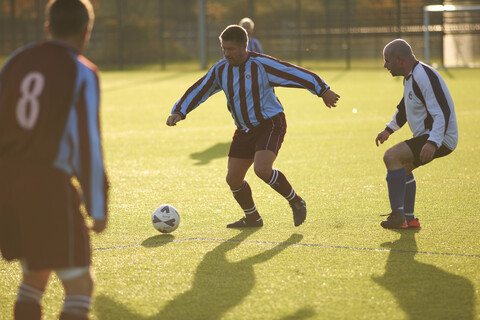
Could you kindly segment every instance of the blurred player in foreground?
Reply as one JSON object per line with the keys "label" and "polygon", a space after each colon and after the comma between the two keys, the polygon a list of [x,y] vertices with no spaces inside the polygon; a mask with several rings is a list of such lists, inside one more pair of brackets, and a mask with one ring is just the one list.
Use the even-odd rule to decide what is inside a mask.
{"label": "blurred player in foreground", "polygon": [[45,28],[49,40],[22,48],[13,54],[3,67],[0,76],[0,247],[3,257],[7,260],[19,259],[23,272],[23,280],[19,288],[14,310],[14,319],[41,319],[41,301],[51,272],[55,271],[65,290],[65,297],[60,319],[88,319],[93,287],[93,280],[90,272],[91,254],[89,235],[80,207],[80,197],[71,180],[75,176],[81,187],[86,210],[93,219],[92,230],[98,233],[105,229],[107,221],[107,192],[108,186],[103,161],[99,123],[99,85],[96,67],[81,55],[88,41],[95,17],[89,0],[51,0],[46,7],[46,21]]}
{"label": "blurred player in foreground", "polygon": [[248,41],[247,50],[259,53],[264,53],[259,41],[255,38],[253,36],[254,27],[255,25],[252,19],[245,17],[239,23],[239,25],[243,27],[247,32],[248,36]]}
{"label": "blurred player in foreground", "polygon": [[236,200],[246,215],[238,221],[226,226],[230,228],[257,227],[263,226],[263,221],[254,203],[250,186],[244,179],[252,163],[257,176],[288,200],[293,212],[294,225],[298,226],[303,223],[306,217],[306,203],[294,190],[282,172],[273,168],[273,164],[281,147],[287,128],[283,107],[274,92],[275,86],[304,88],[323,99],[327,108],[335,107],[339,97],[319,76],[312,72],[289,63],[280,61],[274,58],[247,50],[248,37],[246,30],[237,25],[230,25],[219,36],[225,59],[220,60],[209,70],[207,74],[190,87],[172,109],[172,113],[167,120],[167,125],[173,126],[213,94],[223,90],[226,96],[228,108],[237,126],[229,152],[227,182]]}
{"label": "blurred player in foreground", "polygon": [[384,67],[389,70],[392,76],[404,76],[404,94],[391,122],[387,124],[386,128],[378,134],[375,140],[377,146],[385,142],[393,132],[398,131],[407,121],[414,137],[398,144],[385,151],[384,160],[387,170],[387,180],[391,211],[386,220],[381,222],[381,226],[385,228],[421,228],[419,221],[414,215],[416,184],[412,171],[420,166],[427,164],[434,159],[448,155],[456,148],[458,140],[458,133],[456,117],[452,98],[445,82],[439,73],[431,67],[417,60],[410,46],[405,40],[396,39],[386,45],[383,52],[385,62]]}

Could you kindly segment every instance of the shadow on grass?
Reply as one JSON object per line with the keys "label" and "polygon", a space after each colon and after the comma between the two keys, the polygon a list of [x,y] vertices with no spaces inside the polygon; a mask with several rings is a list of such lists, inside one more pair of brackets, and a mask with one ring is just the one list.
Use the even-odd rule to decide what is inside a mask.
{"label": "shadow on grass", "polygon": [[382,247],[391,248],[385,268],[385,274],[380,277],[372,277],[375,282],[389,290],[397,300],[399,305],[406,314],[408,319],[474,319],[474,288],[472,283],[466,278],[446,272],[438,267],[414,260],[418,250],[415,238],[416,231],[410,230],[394,230],[400,234],[400,239],[393,242],[382,243]]}
{"label": "shadow on grass", "polygon": [[[255,278],[254,265],[268,261],[291,245],[299,243],[304,236],[297,234],[293,234],[289,238],[270,249],[248,257],[241,259],[241,253],[227,259],[227,254],[236,248],[249,236],[260,229],[256,228],[243,230],[232,238],[223,242],[211,251],[206,253],[196,270],[191,289],[180,294],[167,303],[157,315],[150,317],[144,317],[130,311],[105,295],[101,295],[96,298],[94,306],[95,312],[99,319],[114,319],[113,315],[122,315],[122,319],[187,319],[191,320],[200,319],[207,319],[212,320],[219,319],[231,309],[240,304],[250,293],[255,285]],[[300,309],[294,314],[283,319],[304,319],[314,315],[314,309]],[[144,240],[145,245],[152,245],[156,243],[168,243],[161,240],[162,235]]]}
{"label": "shadow on grass", "polygon": [[160,235],[153,236],[143,241],[141,245],[145,247],[159,247],[171,242],[175,239],[175,236],[171,234],[158,234]]}
{"label": "shadow on grass", "polygon": [[223,143],[218,143],[211,147],[203,151],[190,154],[190,158],[197,161],[194,165],[205,165],[211,162],[212,160],[225,157],[228,155],[229,145],[230,147],[230,142],[227,142]]}

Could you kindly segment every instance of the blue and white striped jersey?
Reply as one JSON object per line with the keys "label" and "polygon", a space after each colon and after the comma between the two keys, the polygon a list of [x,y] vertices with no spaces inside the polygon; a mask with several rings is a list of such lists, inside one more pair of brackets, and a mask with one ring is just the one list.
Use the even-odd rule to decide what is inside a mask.
{"label": "blue and white striped jersey", "polygon": [[227,99],[227,105],[237,127],[241,129],[253,128],[263,121],[272,117],[283,111],[283,107],[274,91],[274,86],[304,88],[321,97],[330,87],[316,74],[308,70],[263,54],[248,52],[248,59],[239,66],[230,65],[225,58],[217,62],[204,76],[188,89],[184,95],[174,105],[171,113],[177,113],[184,117],[212,95],[223,90]]}
{"label": "blue and white striped jersey", "polygon": [[105,219],[107,212],[107,194],[108,184],[104,166],[99,123],[99,83],[96,66],[62,42],[46,41],[41,43],[22,48],[13,55],[4,66],[0,75],[0,160],[10,158],[54,167],[63,171],[68,175],[76,177],[81,186],[87,211],[94,219]]}
{"label": "blue and white striped jersey", "polygon": [[391,122],[387,124],[387,130],[392,133],[399,130],[407,121],[414,137],[429,134],[428,140],[435,143],[438,148],[443,144],[451,150],[456,148],[458,141],[458,130],[453,100],[445,82],[439,73],[431,67],[421,62],[417,62],[410,73],[404,80],[404,95],[399,105]]}

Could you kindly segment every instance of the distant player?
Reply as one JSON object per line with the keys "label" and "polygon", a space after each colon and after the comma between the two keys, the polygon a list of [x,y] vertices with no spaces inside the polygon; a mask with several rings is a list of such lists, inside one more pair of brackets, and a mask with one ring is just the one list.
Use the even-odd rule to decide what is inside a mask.
{"label": "distant player", "polygon": [[92,231],[101,232],[105,229],[107,221],[107,182],[103,161],[99,123],[99,86],[97,68],[81,54],[89,38],[94,18],[92,6],[88,0],[50,0],[46,7],[46,30],[49,40],[22,48],[13,54],[3,67],[0,76],[0,251],[6,260],[19,260],[23,271],[23,280],[19,287],[14,309],[14,319],[41,319],[41,301],[51,272],[55,271],[65,290],[65,297],[60,319],[88,319],[94,280],[90,274],[91,252],[88,230],[80,210],[80,197],[72,183],[72,176],[77,179],[81,187],[86,210],[93,219]]}
{"label": "distant player", "polygon": [[420,166],[427,164],[434,159],[448,155],[456,148],[458,140],[458,133],[456,117],[452,98],[445,82],[437,71],[431,67],[417,60],[410,46],[405,40],[396,39],[386,45],[383,52],[385,62],[384,67],[388,69],[393,76],[404,76],[404,94],[392,120],[377,136],[375,140],[377,146],[385,142],[393,132],[398,131],[407,121],[413,134],[413,138],[400,143],[385,151],[384,160],[387,170],[387,180],[390,203],[392,211],[386,220],[381,222],[381,226],[385,228],[413,228],[420,229],[419,220],[415,218],[414,211],[416,184],[412,171]]}
{"label": "distant player", "polygon": [[222,91],[226,94],[228,108],[237,126],[229,152],[228,169],[226,180],[236,200],[246,215],[237,221],[226,226],[230,228],[257,227],[263,226],[263,221],[254,203],[250,186],[244,179],[247,172],[253,163],[255,174],[289,201],[293,212],[294,226],[302,225],[306,217],[306,203],[294,190],[282,172],[273,168],[273,164],[281,147],[287,128],[283,107],[274,92],[276,86],[303,88],[322,98],[327,107],[335,107],[339,97],[319,76],[312,72],[286,62],[247,50],[248,37],[246,30],[236,24],[226,28],[219,37],[225,58],[219,61],[209,70],[207,74],[190,87],[172,109],[172,113],[167,120],[167,125],[174,126],[188,114],[215,93]]}
{"label": "distant player", "polygon": [[249,41],[248,40],[247,50],[259,53],[264,53],[259,41],[255,38],[253,36],[254,29],[255,25],[252,19],[245,17],[239,23],[240,27],[241,26],[247,31],[248,35]]}

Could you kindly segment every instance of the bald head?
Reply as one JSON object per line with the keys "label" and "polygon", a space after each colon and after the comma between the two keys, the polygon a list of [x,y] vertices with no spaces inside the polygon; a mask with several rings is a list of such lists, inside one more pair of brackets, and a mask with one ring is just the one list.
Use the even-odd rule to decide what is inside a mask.
{"label": "bald head", "polygon": [[249,34],[253,33],[254,28],[254,24],[253,20],[247,17],[244,17],[239,23],[239,25],[243,27],[248,33]]}
{"label": "bald head", "polygon": [[385,62],[384,67],[388,69],[391,72],[392,76],[408,76],[408,75],[417,61],[414,55],[411,47],[405,40],[401,39],[395,39],[386,45],[383,51],[384,58]]}
{"label": "bald head", "polygon": [[411,47],[405,40],[401,39],[395,39],[386,45],[384,49],[384,55],[387,51],[392,57],[401,57],[408,60],[416,60]]}

